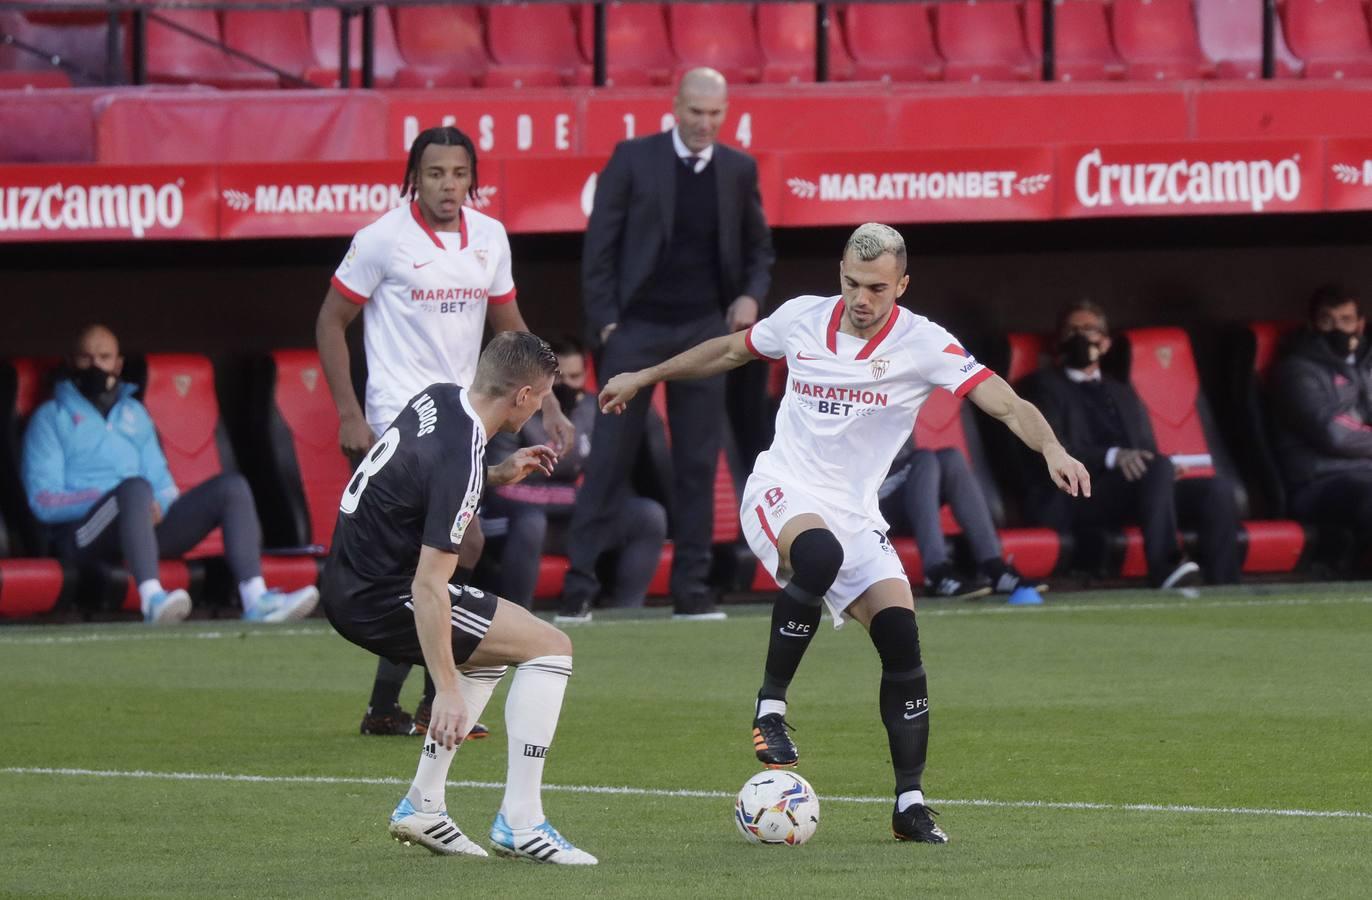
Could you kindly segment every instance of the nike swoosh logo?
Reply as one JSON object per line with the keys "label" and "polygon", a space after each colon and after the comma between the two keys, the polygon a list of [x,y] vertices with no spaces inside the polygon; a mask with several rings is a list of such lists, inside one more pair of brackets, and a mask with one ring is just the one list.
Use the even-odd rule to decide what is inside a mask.
{"label": "nike swoosh logo", "polygon": [[821,358],[817,356],[811,356],[801,353],[797,353],[797,360],[817,360]]}
{"label": "nike swoosh logo", "polygon": [[414,269],[419,269],[431,264],[435,260],[430,260],[423,263],[416,263],[418,262],[412,264]]}
{"label": "nike swoosh logo", "polygon": [[783,628],[779,628],[778,631],[782,636],[796,638],[804,638],[806,635],[788,631]]}
{"label": "nike swoosh logo", "polygon": [[903,719],[909,720],[917,718],[928,713],[928,708],[912,714],[905,714]]}

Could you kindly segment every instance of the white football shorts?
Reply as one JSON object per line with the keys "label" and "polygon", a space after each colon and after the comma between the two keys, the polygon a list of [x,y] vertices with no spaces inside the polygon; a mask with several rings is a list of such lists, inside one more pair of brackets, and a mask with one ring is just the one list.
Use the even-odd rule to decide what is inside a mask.
{"label": "white football shorts", "polygon": [[845,609],[872,585],[888,579],[908,580],[901,561],[886,535],[886,522],[859,515],[838,513],[791,482],[783,482],[754,473],[745,485],[740,512],[742,530],[752,551],[781,587],[789,583],[790,571],[779,571],[780,563],[776,540],[787,522],[796,515],[808,513],[821,517],[838,539],[844,551],[844,561],[837,577],[824,598],[837,630],[846,621]]}

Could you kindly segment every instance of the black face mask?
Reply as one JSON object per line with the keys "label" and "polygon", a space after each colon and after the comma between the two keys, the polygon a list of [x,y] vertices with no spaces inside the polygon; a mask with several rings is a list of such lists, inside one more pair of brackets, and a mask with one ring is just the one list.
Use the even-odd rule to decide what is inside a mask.
{"label": "black face mask", "polygon": [[552,390],[564,414],[569,414],[575,407],[583,395],[582,391],[562,383],[553,384]]}
{"label": "black face mask", "polygon": [[1343,359],[1353,352],[1353,343],[1357,335],[1335,329],[1321,334],[1323,338],[1337,357]]}
{"label": "black face mask", "polygon": [[1075,333],[1059,342],[1058,350],[1066,367],[1074,369],[1085,369],[1092,364],[1091,350],[1097,346],[1092,340],[1082,333]]}
{"label": "black face mask", "polygon": [[78,392],[100,410],[102,414],[108,414],[117,398],[118,388],[118,381],[111,387],[107,387],[109,374],[93,365],[85,368],[71,368],[67,374]]}

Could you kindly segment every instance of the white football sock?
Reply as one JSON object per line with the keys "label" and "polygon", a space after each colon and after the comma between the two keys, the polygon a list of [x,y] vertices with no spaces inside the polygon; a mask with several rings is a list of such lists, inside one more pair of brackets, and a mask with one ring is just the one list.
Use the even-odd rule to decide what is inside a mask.
{"label": "white football sock", "polygon": [[572,671],[572,658],[568,656],[542,656],[518,665],[507,697],[505,723],[508,733],[508,764],[506,789],[501,809],[507,823],[513,829],[528,828],[546,821],[541,804],[541,784],[547,750],[555,732],[568,679]]}
{"label": "white football sock", "polygon": [[421,751],[421,756],[415,777],[407,795],[416,810],[430,813],[442,810],[445,806],[445,785],[448,772],[457,749],[447,750],[430,735],[425,735]]}
{"label": "white football sock", "polygon": [[244,609],[251,609],[261,598],[268,591],[263,577],[259,576],[240,582],[238,588]]}
{"label": "white football sock", "polygon": [[757,717],[760,718],[763,716],[775,713],[784,716],[787,709],[787,701],[770,699],[758,700]]}
{"label": "white football sock", "polygon": [[146,611],[148,603],[153,596],[164,591],[164,588],[158,579],[154,578],[140,583],[137,588],[144,611]]}
{"label": "white football sock", "polygon": [[904,812],[911,806],[917,804],[924,804],[924,796],[921,790],[914,790],[901,793],[898,798],[897,803],[897,811]]}
{"label": "white football sock", "polygon": [[467,671],[458,671],[459,688],[466,707],[467,721],[466,726],[469,730],[477,724],[495,689],[509,667],[500,667],[475,668]]}

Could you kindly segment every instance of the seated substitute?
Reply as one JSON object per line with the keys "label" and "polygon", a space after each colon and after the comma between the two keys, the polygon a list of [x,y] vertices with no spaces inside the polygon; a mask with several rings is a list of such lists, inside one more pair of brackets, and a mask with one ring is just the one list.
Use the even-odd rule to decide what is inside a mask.
{"label": "seated substitute", "polygon": [[[1162,590],[1196,584],[1201,573],[1209,584],[1238,583],[1240,568],[1237,535],[1239,524],[1233,484],[1223,476],[1178,480],[1176,467],[1168,457],[1159,454],[1147,411],[1133,386],[1104,374],[1099,363],[1112,344],[1104,309],[1085,299],[1068,306],[1059,317],[1056,365],[1028,376],[1020,385],[1025,397],[1036,404],[1070,452],[1088,467],[1094,488],[1089,501],[1066,504],[1054,493],[1030,483],[1025,506],[1026,517],[1061,532],[1075,532],[1081,544],[1099,543],[1100,530],[1137,521],[1142,531],[1149,584]],[[1177,539],[1178,516],[1198,526],[1200,565],[1184,558]]]}
{"label": "seated substitute", "polygon": [[498,432],[519,431],[551,391],[557,359],[544,341],[524,331],[498,333],[480,356],[470,391],[453,384],[432,384],[411,400],[369,451],[342,495],[334,540],[322,581],[325,610],[336,631],[352,642],[395,663],[425,665],[437,688],[415,778],[390,818],[390,833],[398,840],[422,845],[437,855],[488,855],[462,832],[446,812],[445,781],[457,748],[481,713],[508,665],[517,667],[504,707],[508,736],[508,767],[504,799],[490,831],[491,847],[500,855],[548,863],[592,866],[598,860],[564,839],[542,814],[541,787],[545,759],[555,731],[572,665],[572,644],[565,634],[515,604],[472,587],[451,585],[464,535],[476,516],[484,485],[511,484],[535,472],[550,475],[558,459],[548,446],[524,447],[490,470],[484,465],[488,438]]}
{"label": "seated substitute", "polygon": [[1289,494],[1290,514],[1299,520],[1353,530],[1360,548],[1372,537],[1372,351],[1364,338],[1365,322],[1357,293],[1331,284],[1316,291],[1309,304],[1307,329],[1292,339],[1271,380],[1276,436],[1276,451]]}
{"label": "seated substitute", "polygon": [[[597,415],[596,399],[585,392],[586,372],[583,346],[572,338],[550,341],[560,370],[552,389],[563,412],[575,427],[577,438],[560,457],[550,477],[536,472],[519,484],[499,486],[488,493],[483,518],[489,522],[503,518],[507,524],[501,560],[501,584],[505,598],[531,609],[542,554],[563,552],[565,530],[570,521],[582,471],[590,452]],[[604,541],[605,548],[618,554],[612,590],[613,602],[616,607],[642,607],[648,586],[657,568],[666,533],[666,513],[662,505],[649,498],[625,494],[621,513],[610,520],[614,533]],[[492,438],[487,457],[496,465],[522,447],[551,444],[540,410],[517,434],[503,433]],[[567,623],[591,621],[590,606],[557,616],[554,622]]]}
{"label": "seated substitute", "polygon": [[261,531],[253,498],[246,480],[238,473],[221,473],[181,495],[172,478],[147,409],[133,397],[135,386],[119,380],[124,362],[116,336],[106,327],[92,324],[80,333],[66,375],[55,384],[54,398],[37,409],[25,435],[21,474],[33,513],[46,527],[59,556],[77,565],[124,560],[137,586],[145,622],[164,623],[183,620],[191,610],[191,598],[184,589],[166,590],[158,578],[157,560],[181,557],[218,526],[223,528],[226,561],[238,586],[245,620],[278,622],[302,618],[313,610],[320,594],[313,586],[290,592],[267,588],[261,573]]}
{"label": "seated substitute", "polygon": [[[1037,595],[1048,588],[1044,583],[1027,583],[1019,571],[1005,559],[985,496],[963,454],[954,448],[929,449],[917,447],[909,440],[891,467],[890,473],[878,491],[881,512],[893,528],[909,527],[913,532],[923,565],[925,593],[933,597],[953,599],[972,599],[994,593],[1014,595],[1013,602],[1029,605],[1042,601]],[[948,555],[939,512],[943,503],[948,503],[968,542],[977,569],[971,578],[958,571]]]}

